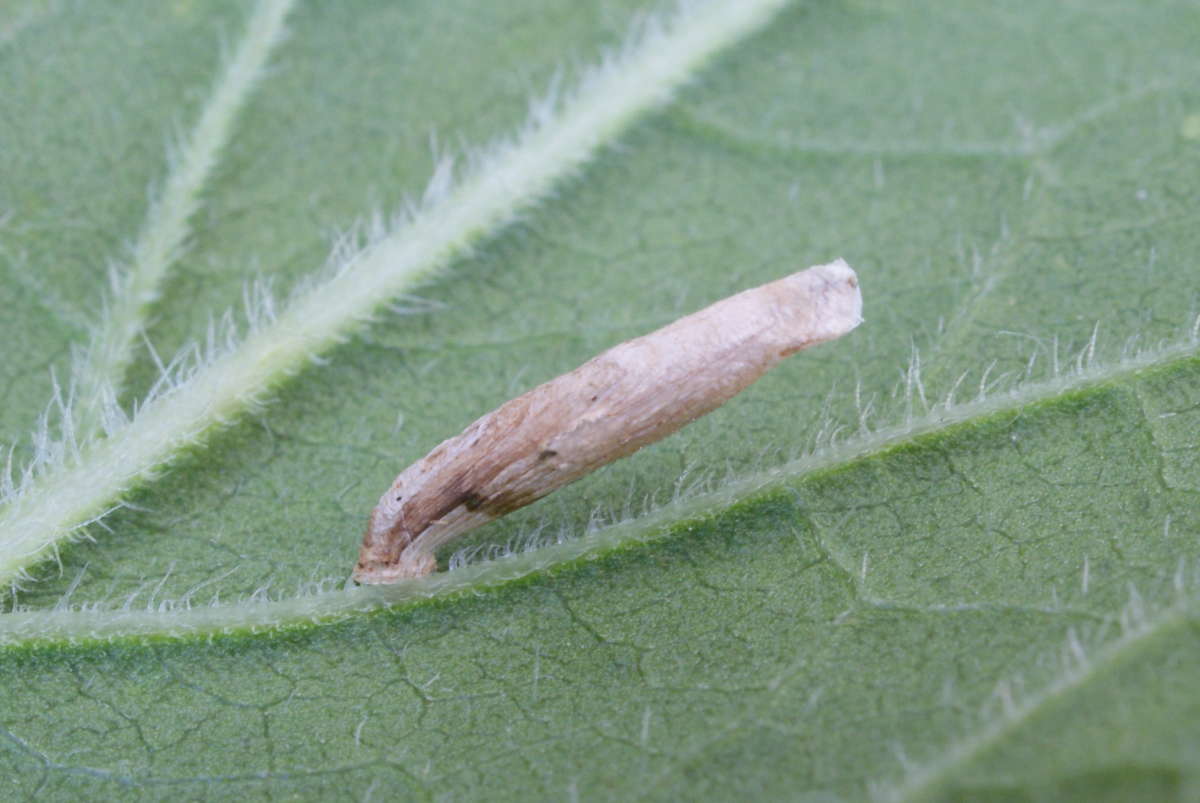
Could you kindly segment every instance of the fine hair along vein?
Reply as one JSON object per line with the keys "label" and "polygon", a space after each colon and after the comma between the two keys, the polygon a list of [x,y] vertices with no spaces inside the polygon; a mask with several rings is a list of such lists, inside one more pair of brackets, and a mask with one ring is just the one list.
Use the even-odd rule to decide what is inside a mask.
{"label": "fine hair along vein", "polygon": [[[712,56],[764,27],[789,0],[679,0],[674,12],[642,20],[622,47],[585,72],[574,90],[555,94],[533,106],[528,124],[515,137],[499,139],[466,169],[455,171],[450,160],[442,160],[421,203],[391,224],[368,227],[371,236],[335,250],[330,271],[302,286],[277,315],[270,301],[251,310],[254,325],[244,338],[222,338],[219,325],[212,330],[204,357],[191,361],[186,350],[129,418],[115,405],[102,405],[106,437],[76,442],[72,404],[57,398],[51,410],[62,409],[64,436],[53,438],[48,423],[35,434],[34,458],[26,467],[7,471],[0,463],[0,582],[18,587],[36,563],[56,557],[61,543],[88,535],[86,528],[120,506],[122,497],[217,428],[262,403],[268,393],[401,294],[433,276],[486,233],[497,231],[541,199],[647,111],[667,102]],[[180,225],[166,228],[177,231],[188,216],[180,212],[167,217]],[[193,207],[182,203],[171,207],[185,212]]]}
{"label": "fine hair along vein", "polygon": [[436,569],[435,550],[456,537],[534,501],[604,465],[659,440],[722,405],[791,353],[844,335],[861,323],[861,297],[855,273],[841,258],[731,296],[646,335],[618,344],[572,371],[544,383],[482,417],[402,472],[383,495],[372,513],[352,578],[360,583],[378,584],[425,576]]}

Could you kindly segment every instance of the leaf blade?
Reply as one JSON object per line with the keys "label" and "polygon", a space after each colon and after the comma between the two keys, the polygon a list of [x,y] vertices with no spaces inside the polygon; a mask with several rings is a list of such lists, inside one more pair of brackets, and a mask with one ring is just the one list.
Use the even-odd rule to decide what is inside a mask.
{"label": "leaf blade", "polygon": [[[1191,320],[1193,147],[1184,132],[1197,99],[1187,88],[1194,17],[1175,6],[1035,4],[1022,10],[864,3],[793,9],[598,161],[579,182],[465,263],[428,294],[446,310],[375,327],[282,393],[275,412],[233,427],[113,519],[116,533],[64,555],[64,573],[22,599],[50,609],[78,577],[70,604],[161,604],[212,580],[193,599],[279,594],[344,573],[367,505],[402,464],[499,402],[611,344],[792,265],[844,252],[878,296],[855,340],[766,380],[734,407],[483,536],[479,546],[586,531],[596,509],[618,517],[656,506],[696,480],[722,486],[824,444],[837,428],[919,421],[961,375],[959,402],[1023,381],[1070,372],[1101,319],[1094,367],[1114,364],[1162,340],[1180,342]],[[52,796],[79,797],[84,784],[141,784],[146,794],[337,796],[395,787],[419,796],[731,797],[861,797],[907,777],[896,744],[915,768],[932,764],[997,721],[1005,703],[1053,686],[1072,628],[1090,657],[1119,635],[1132,584],[1151,617],[1173,604],[1175,571],[1194,560],[1195,372],[1178,369],[1058,400],[797,481],[797,493],[745,500],[683,535],[461,598],[284,634],[5,651],[5,671],[21,688],[6,699],[9,775]],[[1078,691],[939,778],[941,796],[1002,794],[1090,800],[1102,793],[1157,799],[1185,791],[1195,765],[1179,746],[1194,743],[1192,643],[1169,635],[1142,643],[1132,661],[1105,665]],[[181,263],[184,289],[237,295],[244,275],[228,268],[225,291],[199,281],[218,256],[270,249],[284,213],[330,221],[333,207],[282,202],[257,188],[265,170],[215,184],[212,238]],[[428,32],[447,22],[468,44],[431,79],[455,90],[444,116],[491,131],[522,114],[504,91],[504,49],[470,33],[496,29],[487,9],[443,4],[412,21]],[[1038,161],[1023,154],[955,153],[971,143],[1021,145],[1024,122],[1049,128],[1158,74],[1178,84],[1091,121]],[[289,69],[314,70],[329,109],[359,111],[346,87],[372,71],[320,61],[330,10],[301,14]],[[572,33],[533,53],[587,51],[608,28],[594,6],[558,15]],[[553,36],[549,6],[506,4],[504,14],[537,8],[512,34],[523,47]],[[992,275],[1000,275],[955,342],[935,355],[944,327]],[[354,34],[369,48],[403,29],[369,13]],[[369,140],[364,124],[340,146],[308,129],[296,139],[327,155]],[[365,194],[295,160],[354,211]],[[165,343],[188,329],[187,292],[158,331]],[[266,262],[288,283],[299,246]],[[413,176],[423,173],[424,145],[404,152]],[[380,167],[364,156],[346,184]],[[230,170],[248,164],[235,143]]]}

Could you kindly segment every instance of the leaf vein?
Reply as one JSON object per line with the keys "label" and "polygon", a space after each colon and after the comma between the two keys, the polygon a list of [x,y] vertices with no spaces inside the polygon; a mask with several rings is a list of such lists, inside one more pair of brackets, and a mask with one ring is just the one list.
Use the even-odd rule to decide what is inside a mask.
{"label": "leaf vein", "polygon": [[218,427],[263,401],[266,394],[295,374],[315,356],[340,341],[389,300],[430,277],[485,234],[505,225],[582,165],[646,111],[664,103],[711,57],[764,26],[788,0],[685,3],[670,21],[652,20],[639,28],[624,51],[609,58],[585,77],[577,91],[560,102],[553,94],[533,107],[527,128],[517,139],[496,145],[457,183],[451,161],[441,162],[422,200],[402,226],[388,228],[381,222],[363,249],[339,248],[332,276],[301,291],[277,317],[271,299],[264,294],[250,305],[260,323],[240,345],[225,343],[233,338],[213,327],[207,359],[191,369],[168,365],[158,388],[130,422],[104,440],[77,447],[68,416],[64,441],[48,444],[0,513],[0,582],[20,580],[29,566],[54,554],[57,544],[102,513],[115,500]]}
{"label": "leaf vein", "polygon": [[1008,416],[1033,404],[1050,404],[1075,394],[1093,392],[1152,371],[1167,371],[1195,362],[1200,341],[1194,338],[1109,365],[1080,366],[1072,373],[953,406],[939,407],[905,425],[861,434],[778,467],[734,481],[714,491],[674,502],[647,514],[571,540],[505,558],[470,565],[418,580],[392,585],[349,588],[270,601],[253,601],[204,607],[160,605],[157,610],[100,610],[18,611],[0,616],[0,645],[14,647],[53,643],[84,643],[126,638],[182,638],[257,632],[335,622],[381,609],[463,594],[470,595],[542,572],[683,532],[690,521],[710,516],[733,504],[785,486],[799,478],[818,472],[837,469],[905,444],[999,416]]}

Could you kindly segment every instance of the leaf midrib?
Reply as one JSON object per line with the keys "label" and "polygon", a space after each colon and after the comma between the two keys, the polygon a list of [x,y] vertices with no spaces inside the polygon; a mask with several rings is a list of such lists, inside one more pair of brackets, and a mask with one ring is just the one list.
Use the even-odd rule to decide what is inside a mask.
{"label": "leaf midrib", "polygon": [[[170,604],[159,603],[159,611],[93,610],[65,611],[17,611],[0,617],[0,645],[13,648],[150,639],[188,639],[320,626],[365,613],[474,595],[667,538],[684,537],[690,523],[710,518],[802,479],[844,470],[862,461],[881,457],[894,450],[927,444],[1021,412],[1050,409],[1104,393],[1128,381],[1189,369],[1200,360],[1200,342],[1190,340],[1106,366],[1095,366],[1047,381],[1027,384],[981,399],[947,408],[937,408],[905,425],[882,429],[838,443],[785,464],[735,480],[715,490],[676,501],[638,517],[565,542],[511,557],[475,564],[413,582],[320,593],[267,602],[252,601],[163,612]],[[871,600],[872,604],[887,605],[887,600]]]}

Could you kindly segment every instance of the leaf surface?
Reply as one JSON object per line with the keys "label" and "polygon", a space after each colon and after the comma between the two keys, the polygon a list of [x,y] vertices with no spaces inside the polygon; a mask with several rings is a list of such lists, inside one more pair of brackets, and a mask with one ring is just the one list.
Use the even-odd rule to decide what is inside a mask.
{"label": "leaf surface", "polygon": [[[1197,534],[1200,530],[1200,366],[1196,343],[1200,186],[1200,13],[1188,3],[946,4],[883,2],[797,3],[706,65],[668,107],[647,116],[513,225],[492,233],[438,279],[276,388],[268,403],[184,454],[17,592],[0,622],[6,694],[0,709],[0,758],[8,797],[270,798],[864,799],[1191,799],[1197,790]],[[300,3],[206,182],[187,245],[163,282],[145,336],[159,354],[175,354],[265,276],[281,297],[322,269],[332,235],[420,193],[434,166],[430,137],[452,152],[511,134],[556,74],[565,88],[625,37],[640,3]],[[35,453],[28,435],[100,315],[108,263],[123,261],[170,166],[163,144],[197,117],[221,68],[219,41],[237,40],[247,17],[243,3],[15,3],[0,15],[0,167],[1,435],[19,464]],[[543,545],[514,558],[476,564],[387,599],[343,589],[368,509],[398,471],[487,410],[614,344],[739,290],[840,255],[860,272],[868,320],[852,336],[791,359],[709,418],[473,535],[479,556]],[[158,368],[143,348],[127,378],[127,409],[155,383]]]}

